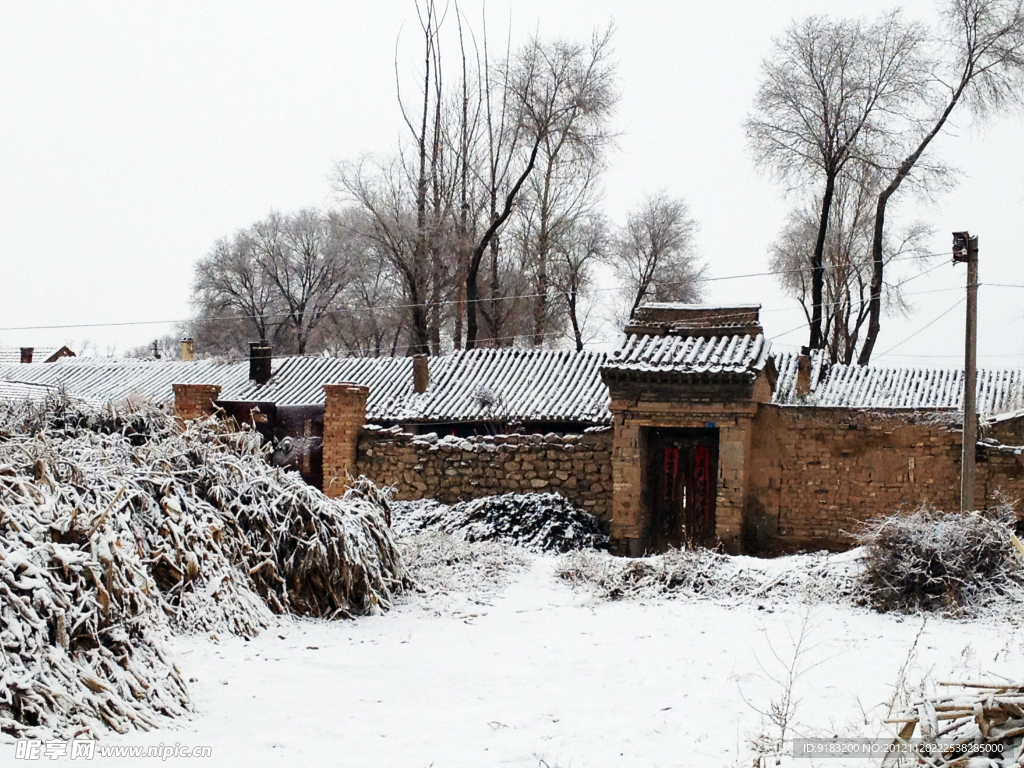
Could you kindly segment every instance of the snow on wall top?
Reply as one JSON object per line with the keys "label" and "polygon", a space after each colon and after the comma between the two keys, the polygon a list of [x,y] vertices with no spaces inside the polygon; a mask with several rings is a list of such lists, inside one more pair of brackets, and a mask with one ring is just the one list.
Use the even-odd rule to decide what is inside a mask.
{"label": "snow on wall top", "polygon": [[[813,405],[826,407],[875,408],[961,409],[963,394],[963,371],[955,369],[911,368],[888,368],[839,364],[828,366],[820,355],[812,356],[811,394],[802,400],[795,393],[797,354],[783,352],[774,358],[779,375],[772,402],[784,405]],[[977,407],[980,415],[991,416],[1024,409],[1024,370],[979,370],[977,381]]]}
{"label": "snow on wall top", "polygon": [[727,335],[706,337],[668,335],[664,336],[631,334],[620,347],[610,357],[606,369],[622,371],[665,371],[687,374],[726,374],[749,373],[761,370],[767,361],[769,346],[762,334]]}

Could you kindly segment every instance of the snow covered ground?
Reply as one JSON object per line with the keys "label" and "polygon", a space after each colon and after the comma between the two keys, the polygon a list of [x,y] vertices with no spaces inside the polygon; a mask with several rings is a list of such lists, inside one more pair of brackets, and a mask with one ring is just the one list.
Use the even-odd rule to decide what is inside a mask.
{"label": "snow covered ground", "polygon": [[[573,766],[751,766],[750,738],[776,732],[763,715],[784,693],[778,682],[793,659],[792,642],[806,622],[808,642],[797,660],[795,734],[800,735],[876,736],[895,681],[920,631],[908,681],[980,678],[990,672],[1019,677],[1024,649],[1022,630],[1006,623],[881,615],[860,608],[780,602],[687,600],[602,602],[556,577],[557,556],[530,556],[498,594],[454,592],[412,596],[388,615],[335,622],[286,618],[250,642],[237,637],[175,637],[171,643],[199,710],[194,719],[154,732],[109,737],[107,744],[212,746],[212,759],[168,759],[166,763],[229,766],[473,766]],[[94,759],[91,765],[156,765],[156,758]],[[0,764],[26,765],[6,742],[0,745]],[[783,765],[812,766],[812,761],[783,758]],[[760,561],[767,569],[779,569],[779,561]]]}

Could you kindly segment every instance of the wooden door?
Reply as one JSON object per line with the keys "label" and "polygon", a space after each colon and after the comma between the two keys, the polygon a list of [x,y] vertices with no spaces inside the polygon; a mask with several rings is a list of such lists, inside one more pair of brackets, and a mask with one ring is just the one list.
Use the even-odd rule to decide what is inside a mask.
{"label": "wooden door", "polygon": [[701,546],[712,544],[715,536],[715,503],[717,492],[717,461],[718,429],[671,430],[658,428],[650,433],[648,474],[649,482],[648,505],[651,515],[651,544],[653,551],[664,551],[670,547]]}

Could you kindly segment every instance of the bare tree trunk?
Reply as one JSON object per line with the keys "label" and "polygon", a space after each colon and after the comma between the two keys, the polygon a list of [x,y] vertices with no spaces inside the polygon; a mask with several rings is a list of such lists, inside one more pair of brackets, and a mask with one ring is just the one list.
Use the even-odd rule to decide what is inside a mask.
{"label": "bare tree trunk", "polygon": [[478,303],[479,299],[477,281],[482,258],[489,244],[509,216],[523,184],[533,170],[543,136],[539,133],[534,142],[527,165],[506,197],[503,209],[500,215],[494,219],[473,251],[467,272],[467,329],[466,350],[476,348],[479,331],[478,320]]}
{"label": "bare tree trunk", "polygon": [[835,186],[835,173],[830,173],[826,179],[826,184],[823,196],[817,238],[812,259],[812,313],[809,345],[810,349],[820,349],[824,347],[824,339],[822,333],[822,322],[824,278],[824,250],[828,227],[829,217]]}
{"label": "bare tree trunk", "polygon": [[884,255],[883,250],[886,207],[889,200],[909,174],[930,143],[941,130],[955,106],[959,101],[969,81],[969,75],[965,75],[959,88],[953,93],[949,102],[932,129],[922,140],[916,149],[903,161],[889,185],[879,193],[875,216],[874,229],[872,240],[872,272],[868,327],[864,343],[858,361],[859,365],[867,365],[870,361],[880,328],[881,298],[884,275]]}

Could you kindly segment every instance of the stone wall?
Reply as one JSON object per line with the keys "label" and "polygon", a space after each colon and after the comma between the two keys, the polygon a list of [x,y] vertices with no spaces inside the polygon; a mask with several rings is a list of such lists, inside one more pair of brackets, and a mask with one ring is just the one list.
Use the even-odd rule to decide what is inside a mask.
{"label": "stone wall", "polygon": [[611,460],[612,433],[610,429],[599,429],[580,435],[504,435],[463,438],[408,434],[396,428],[385,430],[370,428],[365,429],[359,444],[357,471],[377,483],[395,486],[397,500],[433,498],[446,503],[511,492],[558,492],[575,505],[592,513],[602,520],[610,520],[612,495]]}
{"label": "stone wall", "polygon": [[[849,548],[852,540],[845,534],[855,530],[861,520],[928,503],[947,511],[959,510],[959,484],[962,434],[955,423],[956,413],[783,407],[762,406],[754,422],[749,485],[744,531],[746,548],[753,551],[805,547]],[[976,505],[980,508],[992,505],[996,489],[1016,498],[1024,496],[1024,472],[1020,455],[1012,449],[979,450]]]}

